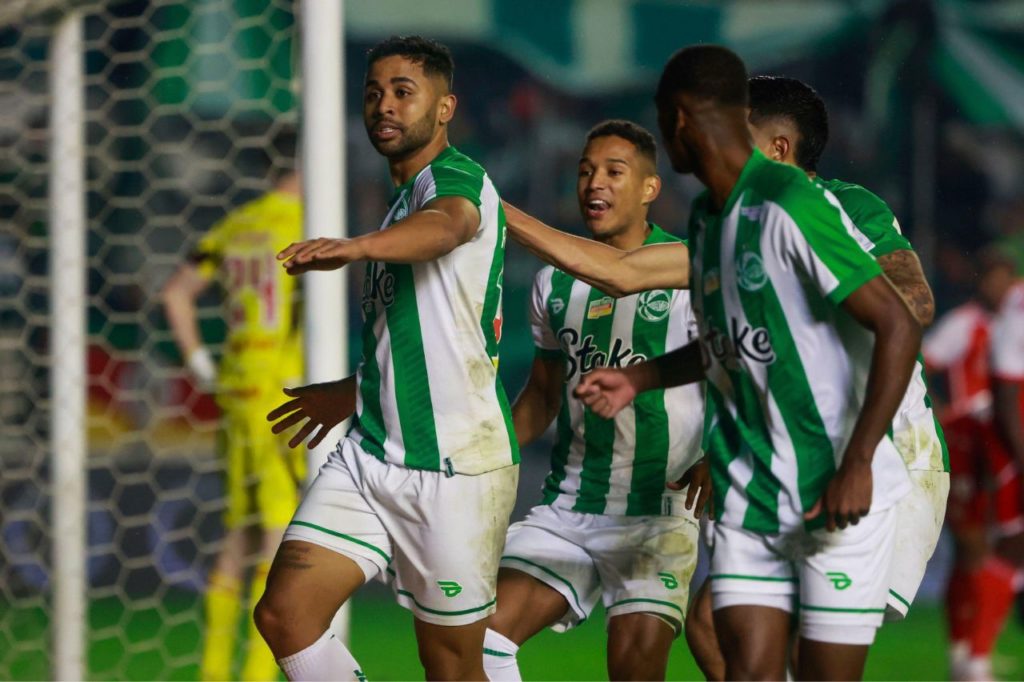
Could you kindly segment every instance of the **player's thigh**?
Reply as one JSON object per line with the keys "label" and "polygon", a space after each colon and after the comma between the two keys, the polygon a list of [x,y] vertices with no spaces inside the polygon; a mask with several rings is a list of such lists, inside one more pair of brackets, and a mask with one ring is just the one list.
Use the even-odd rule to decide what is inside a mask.
{"label": "player's thigh", "polygon": [[749,604],[738,604],[715,609],[713,616],[716,632],[726,664],[726,679],[742,680],[747,679],[785,679],[786,674],[789,634],[790,613],[780,608]]}
{"label": "player's thigh", "polygon": [[409,609],[422,621],[447,626],[465,625],[490,616],[495,607],[497,571],[518,483],[518,466],[506,467],[478,475],[446,475],[441,472],[404,469],[373,460],[366,462],[366,496],[387,530],[394,548],[393,585],[399,603]]}
{"label": "player's thigh", "polygon": [[696,566],[699,540],[699,527],[696,519],[688,513],[684,516],[601,517],[603,526],[588,534],[586,547],[593,559],[601,580],[604,603],[608,618],[631,613],[653,613],[671,622],[677,635],[681,631],[689,596],[689,583]]}
{"label": "player's thigh", "polygon": [[869,645],[873,642],[877,628],[881,626],[888,596],[890,571],[894,553],[897,514],[896,507],[868,514],[855,525],[831,532],[823,529],[810,533],[810,538],[817,546],[816,551],[799,561],[800,597],[800,632],[803,639],[836,644]]}
{"label": "player's thigh", "polygon": [[564,618],[569,610],[569,603],[561,593],[531,575],[512,568],[500,567],[498,573],[496,610],[490,617],[488,627],[520,645],[544,629]]}
{"label": "player's thigh", "polygon": [[886,616],[887,621],[899,620],[905,617],[914,600],[925,573],[927,565],[936,547],[941,533],[949,490],[949,474],[940,471],[912,470],[909,473],[913,488],[896,506],[896,515],[899,520],[896,526]]}
{"label": "player's thigh", "polygon": [[483,669],[483,645],[487,624],[486,619],[459,625],[445,625],[424,621],[416,616],[414,623],[419,656],[428,680],[473,680],[486,679]]}
{"label": "player's thigh", "polygon": [[609,619],[608,626],[607,662],[609,679],[640,680],[653,680],[664,679],[667,667],[669,652],[677,634],[676,623],[661,614],[642,612],[633,612],[614,616]]}
{"label": "player's thigh", "polygon": [[862,678],[868,651],[868,645],[835,644],[801,638],[799,642],[799,655],[797,663],[797,680],[858,680]]}
{"label": "player's thigh", "polygon": [[[576,626],[588,618],[600,595],[600,582],[593,560],[584,547],[584,539],[593,521],[593,516],[546,505],[539,505],[531,509],[523,520],[510,526],[501,559],[502,571],[499,575],[499,597],[497,618],[519,638],[531,636],[544,627],[550,626],[559,633]],[[502,583],[506,576],[516,576],[516,583],[530,589],[548,608],[541,612],[523,614],[530,626],[512,624],[505,609],[506,600],[502,597]],[[531,607],[521,604],[518,610],[529,611]]]}
{"label": "player's thigh", "polygon": [[247,413],[243,405],[235,401],[223,405],[220,426],[217,436],[217,448],[224,471],[224,488],[225,508],[223,520],[225,527],[230,530],[242,528],[258,522],[252,502],[252,491],[249,462],[251,449],[248,435],[247,420]]}

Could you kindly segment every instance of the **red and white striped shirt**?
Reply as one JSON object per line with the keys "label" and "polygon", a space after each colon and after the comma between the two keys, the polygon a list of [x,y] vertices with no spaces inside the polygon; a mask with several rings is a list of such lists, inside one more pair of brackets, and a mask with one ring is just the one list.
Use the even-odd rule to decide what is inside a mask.
{"label": "red and white striped shirt", "polygon": [[949,420],[968,415],[986,419],[990,417],[992,401],[990,370],[989,365],[991,314],[976,302],[969,302],[951,310],[940,319],[926,336],[922,344],[922,351],[929,368],[947,372],[950,402],[946,415]]}

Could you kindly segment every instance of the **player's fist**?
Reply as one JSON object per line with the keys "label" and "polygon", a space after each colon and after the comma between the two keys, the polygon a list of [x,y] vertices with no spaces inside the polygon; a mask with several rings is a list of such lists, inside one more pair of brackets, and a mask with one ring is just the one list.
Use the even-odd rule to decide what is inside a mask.
{"label": "player's fist", "polygon": [[355,239],[337,239],[320,238],[292,244],[277,254],[277,259],[282,262],[288,274],[294,275],[313,270],[331,270],[338,269],[354,261],[361,260],[363,256]]}
{"label": "player's fist", "polygon": [[574,392],[575,396],[591,409],[596,414],[607,419],[613,418],[637,396],[637,389],[626,371],[618,369],[598,368],[583,376]]}

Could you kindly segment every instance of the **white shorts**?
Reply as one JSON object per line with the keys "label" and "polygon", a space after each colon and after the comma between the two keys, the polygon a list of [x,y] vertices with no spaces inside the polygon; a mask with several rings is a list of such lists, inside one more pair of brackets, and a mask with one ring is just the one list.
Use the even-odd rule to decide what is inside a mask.
{"label": "white shorts", "polygon": [[494,612],[498,563],[518,484],[518,466],[511,466],[478,475],[447,475],[441,472],[412,469],[389,464],[365,453],[355,441],[345,438],[328,458],[299,506],[283,539],[307,541],[351,558],[363,568],[367,581],[375,577],[392,584],[398,602],[422,621],[449,626],[465,625],[485,618]]}
{"label": "white shorts", "polygon": [[600,596],[606,609],[606,620],[628,613],[652,613],[668,621],[679,632],[686,611],[690,582],[697,560],[698,526],[696,519],[680,503],[674,506],[683,512],[676,516],[618,516],[582,513],[545,505],[533,507],[524,520],[510,526],[501,565],[530,575],[560,593],[570,607],[552,629],[561,633],[588,619]]}
{"label": "white shorts", "polygon": [[906,615],[923,579],[928,561],[934,552],[942,530],[950,484],[950,475],[945,472],[922,470],[909,470],[909,475],[914,488],[895,507],[896,520],[895,543],[889,582],[889,591],[885,621],[901,621]]}
{"label": "white shorts", "polygon": [[865,516],[857,524],[831,533],[823,529],[812,531],[797,530],[784,534],[764,535],[715,523],[711,569],[713,609],[742,605],[768,606],[791,612],[799,610],[801,636],[812,640],[844,644],[871,644],[885,612],[895,534],[895,510],[891,508]]}

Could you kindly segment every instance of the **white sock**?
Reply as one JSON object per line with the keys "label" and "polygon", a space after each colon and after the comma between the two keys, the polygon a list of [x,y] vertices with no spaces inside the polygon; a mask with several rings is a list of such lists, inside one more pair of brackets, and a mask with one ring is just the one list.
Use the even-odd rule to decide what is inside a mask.
{"label": "white sock", "polygon": [[485,633],[483,657],[483,666],[488,679],[493,682],[521,682],[521,677],[516,658],[519,647],[506,637],[495,631],[488,628]]}
{"label": "white sock", "polygon": [[350,682],[365,682],[366,678],[355,659],[340,640],[328,629],[318,640],[308,647],[294,654],[278,660],[278,664],[289,680],[318,681],[344,680]]}

